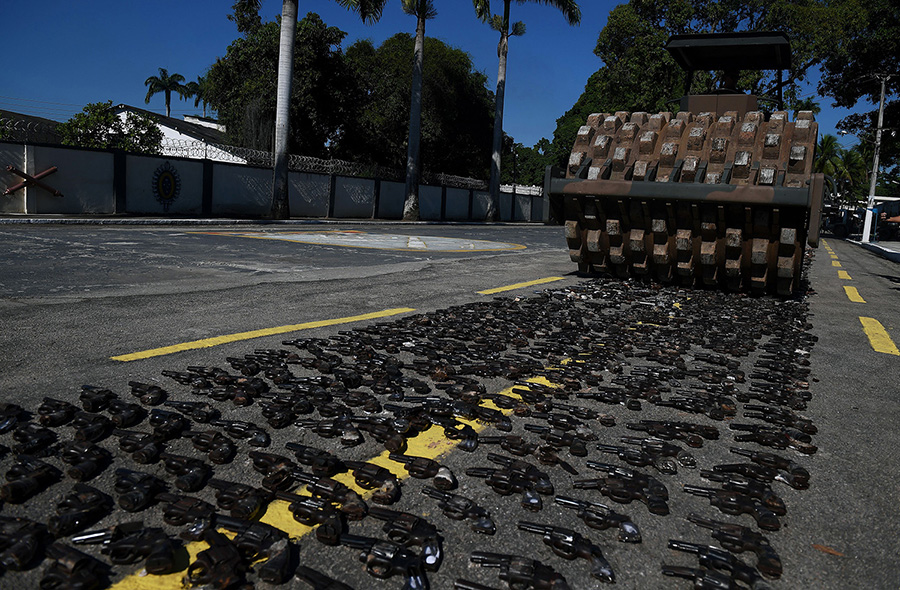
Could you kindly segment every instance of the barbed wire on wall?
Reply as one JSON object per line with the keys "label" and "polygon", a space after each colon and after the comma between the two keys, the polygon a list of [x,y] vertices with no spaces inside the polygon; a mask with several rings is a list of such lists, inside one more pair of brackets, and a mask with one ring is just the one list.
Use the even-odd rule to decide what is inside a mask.
{"label": "barbed wire on wall", "polygon": [[8,118],[0,118],[0,141],[32,142],[39,143],[61,143],[61,137],[57,130],[55,125],[38,121],[34,121]]}

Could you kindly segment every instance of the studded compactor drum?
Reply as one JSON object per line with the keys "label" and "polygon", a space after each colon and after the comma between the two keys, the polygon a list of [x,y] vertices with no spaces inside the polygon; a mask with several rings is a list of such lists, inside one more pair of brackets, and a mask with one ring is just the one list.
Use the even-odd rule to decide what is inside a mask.
{"label": "studded compactor drum", "polygon": [[[725,88],[715,93],[684,96],[678,113],[617,112],[591,115],[579,131],[566,169],[548,168],[544,193],[549,196],[552,217],[564,224],[569,253],[581,272],[604,271],[621,277],[642,276],[689,286],[704,285],[790,295],[798,288],[805,246],[817,247],[825,176],[812,173],[818,128],[811,112],[800,112],[793,122],[785,111],[763,112],[757,104],[767,99]],[[777,32],[672,36],[665,47],[688,73],[688,88],[695,70],[726,70],[726,76],[739,70],[777,69],[780,87],[781,72],[791,64],[788,37]]]}

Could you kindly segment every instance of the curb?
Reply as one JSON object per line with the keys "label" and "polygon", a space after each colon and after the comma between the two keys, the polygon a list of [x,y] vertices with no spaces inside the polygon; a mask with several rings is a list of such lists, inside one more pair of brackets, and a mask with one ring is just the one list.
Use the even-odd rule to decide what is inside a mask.
{"label": "curb", "polygon": [[182,219],[160,218],[83,218],[61,217],[0,217],[0,225],[78,225],[169,226],[284,226],[307,225],[351,225],[448,226],[452,225],[495,226],[531,226],[548,225],[543,222],[520,222],[452,221],[423,221],[339,219],[291,219],[287,220],[186,218]]}
{"label": "curb", "polygon": [[860,241],[848,240],[850,242],[860,246],[867,250],[875,253],[888,260],[895,262],[900,262],[900,252],[881,246],[877,243],[871,243],[873,242],[865,243]]}

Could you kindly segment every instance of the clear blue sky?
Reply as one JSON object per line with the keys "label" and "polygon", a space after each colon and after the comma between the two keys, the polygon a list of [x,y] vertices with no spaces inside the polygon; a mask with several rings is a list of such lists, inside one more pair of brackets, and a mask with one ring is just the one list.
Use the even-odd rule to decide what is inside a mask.
{"label": "clear blue sky", "polygon": [[[3,62],[5,66],[0,87],[0,108],[64,121],[89,103],[110,100],[165,113],[163,94],[155,95],[146,106],[144,79],[156,74],[160,66],[194,81],[219,57],[225,55],[229,43],[238,36],[234,24],[226,18],[234,0],[29,0],[3,3]],[[512,4],[512,19],[526,22],[527,35],[510,40],[504,130],[519,142],[530,147],[543,137],[552,138],[556,119],[566,112],[579,97],[589,76],[602,65],[593,52],[599,32],[605,25],[609,11],[619,2],[610,0],[582,0],[582,24],[571,28],[558,10],[538,3]],[[470,53],[478,70],[487,74],[492,90],[496,83],[498,34],[475,18],[470,0],[434,0],[439,16],[426,24],[426,34]],[[381,22],[369,26],[331,0],[299,0],[301,18],[310,11],[319,13],[326,23],[348,32],[344,47],[363,37],[378,43],[398,32],[415,33],[415,18],[402,13],[399,1],[388,2]],[[829,100],[817,98],[824,110],[819,116],[820,134],[835,133],[834,126],[843,114],[829,108]],[[191,101],[172,99],[172,115],[178,117],[186,113],[200,113]],[[266,22],[281,12],[280,0],[264,0],[261,15]]]}

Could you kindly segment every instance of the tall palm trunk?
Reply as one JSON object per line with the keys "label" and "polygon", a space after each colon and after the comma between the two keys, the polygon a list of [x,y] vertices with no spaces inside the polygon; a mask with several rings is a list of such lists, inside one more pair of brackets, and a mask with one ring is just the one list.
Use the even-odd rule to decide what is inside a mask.
{"label": "tall palm trunk", "polygon": [[404,220],[419,220],[419,192],[422,95],[423,78],[424,46],[426,14],[424,10],[420,10],[418,15],[415,42],[410,115],[406,172],[406,199],[404,204],[403,215]]}
{"label": "tall palm trunk", "polygon": [[487,221],[499,221],[500,193],[500,175],[503,117],[509,33],[510,0],[504,0],[504,12],[501,30],[501,37],[498,47],[499,62],[495,100],[495,116],[493,134],[492,156],[489,185],[490,195],[490,201],[486,217]]}
{"label": "tall palm trunk", "polygon": [[288,219],[290,215],[289,206],[289,192],[287,150],[289,131],[289,112],[293,70],[293,53],[298,11],[298,0],[283,0],[282,18],[280,32],[280,38],[275,129],[273,194],[271,208],[271,216],[275,219]]}
{"label": "tall palm trunk", "polygon": [[166,115],[167,118],[170,117],[170,108],[171,92],[170,90],[166,90],[164,94],[165,97]]}

